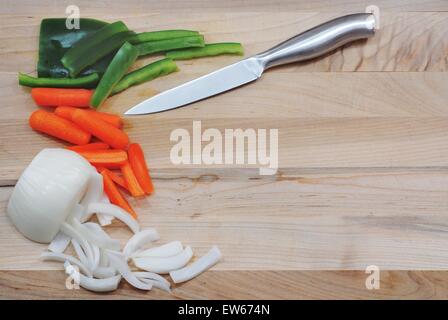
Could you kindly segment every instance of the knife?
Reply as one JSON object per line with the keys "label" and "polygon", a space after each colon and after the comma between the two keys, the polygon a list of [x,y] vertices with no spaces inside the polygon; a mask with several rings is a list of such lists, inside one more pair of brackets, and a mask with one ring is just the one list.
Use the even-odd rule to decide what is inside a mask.
{"label": "knife", "polygon": [[375,32],[375,16],[370,13],[358,13],[340,17],[324,23],[291,38],[266,51],[233,64],[154,96],[142,102],[125,112],[126,115],[137,115],[155,113],[178,108],[232,89],[254,81],[261,77],[262,73],[269,68],[285,64],[307,60],[318,57],[350,42],[371,37]]}

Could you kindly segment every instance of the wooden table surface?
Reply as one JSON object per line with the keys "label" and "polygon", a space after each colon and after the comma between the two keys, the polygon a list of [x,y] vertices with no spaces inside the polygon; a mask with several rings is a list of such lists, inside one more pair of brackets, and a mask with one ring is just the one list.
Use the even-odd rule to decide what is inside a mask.
{"label": "wooden table surface", "polygon": [[[113,294],[97,295],[83,290],[67,291],[60,264],[40,262],[38,256],[46,247],[26,240],[12,226],[5,211],[8,198],[22,170],[42,148],[63,146],[60,142],[34,132],[28,127],[27,118],[36,108],[27,89],[17,86],[17,71],[32,73],[36,70],[38,31],[41,18],[64,16],[69,1],[4,0],[0,9],[0,264],[0,298],[145,298],[259,298],[263,299],[320,298],[448,298],[448,243],[448,45],[448,0],[375,1],[381,11],[381,28],[374,38],[347,46],[320,59],[304,64],[295,64],[268,71],[259,81],[226,94],[166,113],[126,119],[125,129],[133,140],[142,144],[152,171],[156,192],[148,200],[136,203],[142,227],[157,227],[162,237],[161,242],[179,240],[191,245],[199,256],[216,243],[221,249],[225,258],[210,271],[186,284],[175,286],[171,296],[156,290],[144,294],[123,283]],[[122,20],[132,29],[138,31],[185,28],[202,31],[209,42],[238,41],[244,44],[247,57],[319,23],[347,13],[363,12],[370,1],[207,1],[203,0],[165,1],[119,1],[77,1],[82,16],[114,21]],[[177,128],[191,129],[193,120],[201,120],[203,128],[279,128],[279,170],[275,176],[260,176],[254,166],[176,166],[170,162],[170,132]],[[238,57],[227,56],[179,62],[180,72],[130,89],[108,100],[102,111],[122,112],[144,98],[236,61]],[[375,265],[381,269],[381,289],[367,291],[365,267]],[[107,231],[124,242],[131,234],[122,224],[114,223]],[[155,58],[138,61],[140,67]]]}

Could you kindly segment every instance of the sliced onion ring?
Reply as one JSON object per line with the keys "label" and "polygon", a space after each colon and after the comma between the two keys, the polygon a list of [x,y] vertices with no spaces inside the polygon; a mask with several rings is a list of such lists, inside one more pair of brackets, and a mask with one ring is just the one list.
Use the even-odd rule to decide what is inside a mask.
{"label": "sliced onion ring", "polygon": [[[107,278],[99,279],[89,278],[79,273],[79,281],[80,279],[79,285],[84,288],[91,291],[98,292],[107,292],[116,290],[121,279],[121,275],[119,275]],[[71,265],[67,260],[64,264],[65,269],[67,274],[71,274],[67,271]]]}
{"label": "sliced onion ring", "polygon": [[117,254],[109,251],[107,253],[111,266],[115,268],[123,277],[128,283],[137,288],[143,290],[151,290],[152,286],[151,284],[148,284],[141,281],[133,274],[128,265],[124,257],[121,253]]}
{"label": "sliced onion ring", "polygon": [[143,251],[136,251],[133,255],[132,253],[131,257],[168,257],[176,255],[182,252],[183,248],[182,242],[178,241],[173,241],[166,244],[156,247],[151,248]]}
{"label": "sliced onion ring", "polygon": [[189,262],[193,255],[192,248],[188,246],[179,254],[174,256],[168,257],[137,257],[132,259],[135,265],[139,268],[144,270],[161,274],[168,273],[175,270],[179,269],[185,266]]}
{"label": "sliced onion ring", "polygon": [[130,239],[125,246],[123,250],[123,253],[126,259],[127,259],[138,249],[150,242],[156,241],[160,239],[160,237],[157,231],[153,228],[148,228],[150,229],[143,230],[137,233],[132,237]]}
{"label": "sliced onion ring", "polygon": [[41,255],[41,259],[44,261],[54,261],[63,262],[68,261],[72,263],[77,266],[80,270],[82,272],[89,277],[93,276],[92,275],[90,271],[83,263],[73,256],[61,253],[47,252],[43,252]]}
{"label": "sliced onion ring", "polygon": [[138,222],[131,217],[129,213],[117,206],[112,204],[98,203],[92,203],[88,205],[87,211],[89,214],[96,213],[106,214],[114,217],[120,220],[124,223],[136,234],[139,230],[139,226]]}
{"label": "sliced onion ring", "polygon": [[70,242],[71,238],[65,234],[61,232],[59,232],[51,242],[48,247],[48,250],[55,253],[63,253],[66,249]]}

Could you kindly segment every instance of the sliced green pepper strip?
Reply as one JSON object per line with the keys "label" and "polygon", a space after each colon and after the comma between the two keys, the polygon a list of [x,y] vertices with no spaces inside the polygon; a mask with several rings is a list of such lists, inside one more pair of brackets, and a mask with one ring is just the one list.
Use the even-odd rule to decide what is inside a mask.
{"label": "sliced green pepper strip", "polygon": [[69,70],[71,77],[76,77],[82,70],[96,62],[114,50],[119,48],[130,36],[130,32],[124,23],[119,21],[105,26],[96,32],[83,38],[74,44],[64,55],[61,60],[62,64]]}
{"label": "sliced green pepper strip", "polygon": [[178,67],[173,60],[167,58],[152,63],[145,66],[141,68],[131,72],[125,75],[112,90],[112,94],[118,93],[132,86],[140,84],[144,82],[150,81],[161,76],[169,74],[173,72],[178,71]]}
{"label": "sliced green pepper strip", "polygon": [[240,43],[216,43],[212,44],[207,44],[201,48],[192,48],[180,50],[171,51],[166,53],[166,57],[170,58],[174,60],[184,60],[197,58],[210,56],[214,56],[226,54],[244,55],[244,49]]}
{"label": "sliced green pepper strip", "polygon": [[72,79],[70,78],[39,78],[33,77],[19,72],[19,84],[23,86],[32,87],[44,87],[67,88],[94,88],[99,80],[99,76],[97,73],[93,73],[86,76],[81,77]]}
{"label": "sliced green pepper strip", "polygon": [[[62,64],[60,60],[65,53],[77,42],[102,28],[109,23],[93,19],[80,18],[80,29],[67,29],[66,24],[66,18],[48,18],[42,20],[40,25],[39,44],[39,55],[37,67],[38,77],[65,78],[69,76],[69,72]],[[107,56],[85,70],[80,74],[85,75],[92,73],[98,73],[102,75],[113,56]]]}
{"label": "sliced green pepper strip", "polygon": [[127,42],[125,42],[118,51],[115,55],[104,74],[96,89],[93,94],[90,101],[90,105],[95,108],[99,107],[110,94],[115,86],[120,80],[124,75],[131,65],[134,63],[138,56],[138,50],[134,46]]}
{"label": "sliced green pepper strip", "polygon": [[130,44],[139,44],[144,42],[155,41],[165,40],[169,39],[185,37],[190,36],[198,36],[200,32],[189,30],[164,30],[160,31],[147,32],[139,33],[129,39]]}
{"label": "sliced green pepper strip", "polygon": [[139,52],[139,56],[143,56],[145,55],[168,51],[176,49],[196,47],[202,47],[205,45],[203,36],[199,35],[200,36],[193,36],[162,40],[146,42],[139,44],[135,46]]}

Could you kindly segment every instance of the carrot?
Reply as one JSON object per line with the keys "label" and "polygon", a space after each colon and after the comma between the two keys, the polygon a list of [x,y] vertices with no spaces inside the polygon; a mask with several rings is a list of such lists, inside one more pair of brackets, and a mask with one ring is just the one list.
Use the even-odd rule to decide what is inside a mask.
{"label": "carrot", "polygon": [[89,143],[91,137],[90,133],[84,131],[73,123],[52,113],[42,110],[37,110],[32,113],[29,119],[29,124],[32,129],[36,130],[69,142],[75,144],[80,145],[84,145]]}
{"label": "carrot", "polygon": [[94,136],[98,138],[112,147],[116,149],[125,149],[129,143],[129,139],[126,133],[110,124],[102,120],[90,116],[90,114],[84,110],[78,109],[73,112],[72,117],[72,121],[76,124],[82,129],[90,133]]}
{"label": "carrot", "polygon": [[91,97],[93,93],[93,90],[81,89],[54,88],[32,88],[31,93],[32,97],[37,105],[42,106],[55,106],[53,107],[64,105],[76,107],[89,107],[89,102]]}
{"label": "carrot", "polygon": [[118,168],[126,162],[128,158],[126,152],[122,150],[95,150],[91,151],[78,151],[78,153],[89,161],[92,165],[101,167],[110,168]]}
{"label": "carrot", "polygon": [[139,183],[139,184],[146,194],[149,194],[155,191],[150,177],[148,168],[145,159],[144,154],[140,145],[136,143],[132,143],[129,147],[128,152],[129,162],[136,177]]}
{"label": "carrot", "polygon": [[[121,128],[122,124],[122,120],[120,116],[114,114],[102,112],[100,112],[93,110],[84,110],[87,112],[93,117],[95,117],[109,123],[110,124],[114,126],[114,127]],[[55,109],[55,113],[60,116],[69,120],[72,120],[72,116],[74,111],[78,109],[74,107],[72,107],[60,106]]]}
{"label": "carrot", "polygon": [[109,149],[109,145],[105,144],[107,143],[99,142],[93,142],[95,143],[90,143],[85,145],[77,146],[70,146],[65,148],[67,149],[78,152],[82,151],[86,151],[103,150]]}
{"label": "carrot", "polygon": [[115,183],[121,187],[129,191],[126,185],[126,183],[123,177],[110,170],[109,170],[106,168],[98,168],[98,169],[100,173],[103,171],[107,171],[107,172],[109,176],[113,181]]}
{"label": "carrot", "polygon": [[109,172],[105,170],[100,173],[103,177],[104,190],[108,197],[111,202],[112,203],[122,208],[128,212],[135,219],[137,219],[137,215],[136,213],[132,208],[127,201],[120,192],[112,180],[108,173]]}
{"label": "carrot", "polygon": [[121,166],[121,170],[124,180],[129,191],[133,197],[140,197],[145,195],[144,191],[139,184],[139,183],[128,161],[126,163]]}

